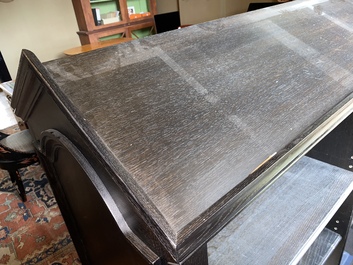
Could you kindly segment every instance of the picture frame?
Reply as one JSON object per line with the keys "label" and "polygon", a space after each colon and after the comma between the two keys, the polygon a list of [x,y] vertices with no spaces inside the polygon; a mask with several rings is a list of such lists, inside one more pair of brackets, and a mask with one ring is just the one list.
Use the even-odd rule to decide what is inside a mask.
{"label": "picture frame", "polygon": [[134,6],[130,6],[129,8],[128,6],[128,14],[130,15],[131,14],[135,14],[135,7]]}

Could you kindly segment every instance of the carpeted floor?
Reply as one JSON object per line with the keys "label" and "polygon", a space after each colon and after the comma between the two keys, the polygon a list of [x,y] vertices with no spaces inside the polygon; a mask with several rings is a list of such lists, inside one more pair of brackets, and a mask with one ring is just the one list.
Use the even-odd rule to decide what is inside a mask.
{"label": "carpeted floor", "polygon": [[35,165],[21,170],[28,199],[24,204],[18,195],[16,188],[12,183],[6,171],[0,170],[0,265],[34,264],[47,265],[64,265],[81,264],[79,260],[66,226],[55,200],[45,174],[39,165]]}

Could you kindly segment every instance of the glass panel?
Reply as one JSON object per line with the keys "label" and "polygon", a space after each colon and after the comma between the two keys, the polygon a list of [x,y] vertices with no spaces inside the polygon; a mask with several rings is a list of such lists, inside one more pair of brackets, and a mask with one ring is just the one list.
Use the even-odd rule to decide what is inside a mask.
{"label": "glass panel", "polygon": [[127,3],[128,7],[128,11],[130,19],[134,19],[152,15],[150,13],[148,0],[128,0]]}
{"label": "glass panel", "polygon": [[144,28],[132,31],[131,34],[132,32],[132,37],[136,39],[138,39],[148,36],[153,35],[153,27],[146,27],[148,28]]}
{"label": "glass panel", "polygon": [[118,22],[121,20],[120,7],[118,1],[112,0],[90,0],[92,11],[96,26]]}
{"label": "glass panel", "polygon": [[104,41],[118,38],[122,38],[123,36],[123,35],[121,32],[120,34],[116,34],[104,37],[99,38],[99,41]]}

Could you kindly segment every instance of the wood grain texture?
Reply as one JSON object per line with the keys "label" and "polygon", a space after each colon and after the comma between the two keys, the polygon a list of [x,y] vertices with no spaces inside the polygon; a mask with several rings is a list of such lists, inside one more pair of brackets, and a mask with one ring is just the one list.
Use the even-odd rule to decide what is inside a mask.
{"label": "wood grain texture", "polygon": [[353,10],[351,1],[310,0],[288,3],[268,9],[214,21],[78,55],[47,62],[42,64],[27,50],[23,55],[31,69],[36,89],[29,90],[29,82],[19,76],[18,91],[25,90],[23,96],[14,95],[13,107],[20,101],[26,102],[25,93],[36,99],[40,95],[31,95],[33,90],[45,95],[49,110],[28,112],[30,103],[16,109],[29,119],[37,140],[41,131],[54,128],[69,137],[85,156],[104,165],[113,181],[126,195],[142,218],[177,262],[183,262],[223,228],[230,221],[266,186],[352,112],[352,86],[353,48],[350,28],[353,18],[345,13]]}
{"label": "wood grain texture", "polygon": [[[268,19],[251,22],[256,16],[246,15],[198,25],[165,35],[125,44],[82,56],[53,61],[45,65],[68,98],[115,156],[126,171],[129,178],[133,178],[167,221],[175,234],[202,213],[243,180],[267,157],[281,150],[333,106],[351,92],[350,79],[353,60],[345,60],[350,50],[350,33],[308,8],[301,8],[285,14],[272,13]],[[334,51],[327,40],[336,39]],[[352,8],[351,3],[339,3],[344,8]],[[330,8],[333,4],[327,2],[319,6]],[[320,26],[320,32],[307,24]],[[308,113],[307,106],[315,106]]]}
{"label": "wood grain texture", "polygon": [[[303,157],[279,179],[263,193],[249,206],[244,210],[214,238],[208,243],[209,259],[209,265],[253,264],[296,264],[308,249],[317,237],[321,240],[325,235],[318,236],[337,210],[353,189],[353,173],[307,157]],[[305,257],[313,262],[319,260],[320,256],[314,251],[314,255]]]}
{"label": "wood grain texture", "polygon": [[[119,206],[114,200],[102,181],[90,164],[67,138],[60,133],[54,130],[49,130],[42,133],[43,140],[40,149],[45,156],[42,160],[45,167],[50,174],[48,174],[55,196],[60,203],[60,208],[71,235],[75,243],[75,247],[79,253],[82,264],[109,264],[160,265],[161,262],[159,258],[130,228],[119,208],[126,211],[128,207],[121,207],[122,199]],[[100,243],[104,241],[104,246]]]}
{"label": "wood grain texture", "polygon": [[325,228],[320,234],[313,244],[306,253],[303,257],[298,264],[301,265],[324,265],[330,255],[342,238],[339,234],[336,233],[329,229]]}

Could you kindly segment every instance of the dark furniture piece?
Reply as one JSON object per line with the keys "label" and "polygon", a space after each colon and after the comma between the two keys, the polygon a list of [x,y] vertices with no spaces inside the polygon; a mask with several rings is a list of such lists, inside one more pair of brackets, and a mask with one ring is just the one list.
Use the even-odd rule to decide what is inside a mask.
{"label": "dark furniture piece", "polygon": [[0,132],[0,168],[4,170],[8,171],[9,174],[13,183],[16,183],[19,191],[20,196],[24,202],[27,201],[27,197],[20,173],[19,174],[19,169],[26,167],[38,162],[38,158],[34,149],[32,137],[27,129],[10,135]]}
{"label": "dark furniture piece", "polygon": [[156,31],[157,33],[161,33],[177,29],[181,26],[179,10],[174,12],[165,13],[161,14],[157,14],[154,16]]}
{"label": "dark furniture piece", "polygon": [[12,80],[11,76],[9,72],[6,64],[1,52],[0,53],[0,83],[5,82]]}
{"label": "dark furniture piece", "polygon": [[293,264],[316,260],[338,264],[344,248],[352,212],[353,175],[352,171],[353,97],[352,61],[353,49],[350,27],[353,17],[345,15],[353,10],[351,1],[297,1],[266,9],[192,26],[187,28],[78,55],[41,63],[31,51],[23,51],[12,102],[16,114],[27,122],[56,197],[83,264],[193,264]]}
{"label": "dark furniture piece", "polygon": [[255,10],[264,8],[273,6],[278,4],[282,4],[282,2],[261,2],[257,3],[250,3],[248,7],[248,13],[249,11],[253,11]]}

